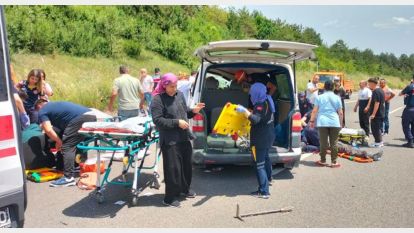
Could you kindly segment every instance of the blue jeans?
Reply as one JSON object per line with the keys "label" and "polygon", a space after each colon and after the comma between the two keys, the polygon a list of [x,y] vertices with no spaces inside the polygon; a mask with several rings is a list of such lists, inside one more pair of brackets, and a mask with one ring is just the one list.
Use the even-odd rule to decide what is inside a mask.
{"label": "blue jeans", "polygon": [[383,125],[382,130],[383,133],[387,133],[388,135],[389,131],[389,115],[390,103],[385,102],[385,114],[384,121]]}
{"label": "blue jeans", "polygon": [[118,110],[118,116],[120,117],[120,121],[122,121],[132,117],[135,117],[139,115],[139,109],[136,109],[132,110]]}
{"label": "blue jeans", "polygon": [[254,161],[256,165],[256,175],[258,180],[259,186],[258,190],[261,194],[265,195],[269,195],[269,182],[272,178],[272,165],[270,161],[269,154],[269,150],[267,147],[266,149],[260,148],[255,148],[253,145],[252,150],[252,156]]}
{"label": "blue jeans", "polygon": [[146,92],[145,94],[144,92],[144,97],[148,107],[148,112],[150,115],[150,107],[152,100],[152,94],[150,92]]}

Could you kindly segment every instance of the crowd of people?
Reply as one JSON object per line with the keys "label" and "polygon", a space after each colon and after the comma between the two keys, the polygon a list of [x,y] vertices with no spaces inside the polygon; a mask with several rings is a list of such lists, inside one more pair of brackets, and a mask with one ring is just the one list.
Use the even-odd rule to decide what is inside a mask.
{"label": "crowd of people", "polygon": [[[163,156],[163,164],[165,184],[165,196],[163,202],[165,206],[180,207],[179,197],[183,196],[189,198],[195,197],[196,193],[191,189],[192,171],[192,149],[191,140],[195,138],[189,129],[189,119],[193,117],[205,107],[205,103],[198,103],[191,107],[189,105],[190,92],[195,82],[197,73],[192,71],[191,76],[181,72],[177,75],[171,73],[161,74],[160,68],[155,68],[154,75],[150,76],[146,68],[140,69],[138,78],[132,76],[128,67],[123,65],[119,69],[120,76],[114,79],[107,110],[112,113],[115,101],[117,101],[117,114],[120,121],[143,114],[151,116],[160,134],[160,146]],[[74,171],[76,145],[84,139],[78,132],[84,122],[92,122],[98,120],[92,109],[66,101],[48,101],[53,94],[51,86],[46,82],[46,73],[41,69],[33,69],[28,74],[26,80],[17,81],[13,69],[11,69],[15,89],[14,94],[23,129],[31,123],[38,123],[50,139],[55,142],[56,148],[64,158],[60,168],[64,173],[63,177],[50,183],[51,187],[75,186]],[[331,153],[331,167],[341,167],[337,160],[339,150],[351,151],[351,153],[364,153],[368,156],[381,156],[377,154],[370,155],[365,151],[355,151],[338,142],[339,130],[345,126],[345,92],[338,79],[324,82],[324,93],[319,95],[319,76],[314,76],[307,86],[306,93],[299,95],[300,109],[307,123],[303,131],[307,146],[315,146],[320,155],[320,160],[315,163],[321,166],[328,166],[326,159],[327,151]],[[262,75],[242,73],[236,76],[244,77],[251,85],[249,91],[249,106],[238,106],[237,111],[241,113],[251,122],[250,141],[253,162],[256,166],[256,174],[259,188],[251,194],[257,197],[267,199],[272,178],[272,167],[269,157],[269,150],[275,138],[274,121],[277,108],[271,96],[277,89],[276,85]],[[391,100],[397,95],[387,85],[385,79],[371,78],[359,82],[358,100],[353,110],[358,112],[360,126],[368,137],[371,133],[376,141],[369,146],[380,148],[384,146],[382,136],[389,133],[390,123],[388,118]],[[403,145],[413,149],[414,121],[414,74],[412,82],[398,94],[404,96],[405,107],[402,118],[402,124],[407,143]]]}
{"label": "crowd of people", "polygon": [[[327,151],[329,150],[331,154],[331,162],[330,166],[334,168],[341,165],[337,163],[338,149],[338,138],[340,130],[345,127],[345,106],[344,102],[345,96],[345,91],[340,87],[339,79],[329,80],[324,83],[324,93],[319,95],[319,89],[317,85],[319,81],[319,76],[314,76],[312,80],[307,84],[306,94],[299,95],[299,102],[301,106],[301,112],[309,123],[309,127],[306,127],[304,132],[308,134],[308,139],[305,145],[316,147],[315,151],[319,151],[320,159],[316,164],[327,167],[326,158]],[[384,145],[383,136],[389,134],[390,124],[389,118],[390,102],[396,96],[395,92],[388,87],[385,79],[376,77],[366,79],[359,82],[360,89],[358,93],[358,99],[354,107],[353,111],[358,113],[360,127],[364,130],[366,136],[365,140],[368,141],[371,133],[375,141],[368,146],[381,149]],[[402,126],[407,143],[403,144],[404,147],[414,148],[413,140],[414,130],[414,74],[411,83],[404,88],[398,95],[403,96],[405,107],[402,117]],[[317,132],[311,130],[317,127]]]}

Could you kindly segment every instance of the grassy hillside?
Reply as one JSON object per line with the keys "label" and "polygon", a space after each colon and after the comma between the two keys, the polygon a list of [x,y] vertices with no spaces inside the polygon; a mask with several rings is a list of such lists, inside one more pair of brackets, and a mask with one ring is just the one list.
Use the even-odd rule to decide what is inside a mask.
{"label": "grassy hillside", "polygon": [[126,58],[113,59],[105,58],[83,58],[64,55],[49,55],[27,54],[18,54],[12,55],[11,61],[14,66],[19,80],[24,79],[31,69],[36,68],[40,68],[44,69],[47,75],[47,80],[52,86],[54,93],[51,100],[66,100],[103,110],[107,105],[111,91],[112,83],[113,79],[119,76],[119,65],[124,64],[129,65],[131,75],[137,77],[141,68],[147,68],[149,73],[152,74],[155,67],[159,67],[162,72],[172,72],[177,73],[180,71],[189,72],[185,66],[172,62],[152,52],[144,51],[138,59]]}
{"label": "grassy hillside", "polygon": [[[120,64],[125,64],[130,67],[132,75],[137,77],[139,73],[139,68],[147,68],[151,75],[155,67],[160,67],[162,72],[170,72],[177,73],[181,71],[189,73],[189,70],[184,66],[173,62],[155,53],[143,49],[141,54],[136,60],[128,57],[115,59],[103,58],[84,58],[59,54],[51,55],[27,54],[13,54],[11,60],[17,73],[19,79],[25,79],[29,71],[34,68],[41,68],[45,70],[47,75],[47,80],[51,85],[54,91],[54,96],[50,99],[55,100],[66,100],[103,110],[106,108],[111,90],[113,79],[119,76],[118,68]],[[316,66],[312,63],[306,63],[298,65],[297,78],[298,90],[304,90],[308,81],[316,70]],[[383,76],[389,83],[392,88],[401,88],[405,86],[407,82],[397,77]],[[367,79],[370,75],[361,73],[345,74],[354,80],[355,88],[359,88],[357,84],[361,79]]]}

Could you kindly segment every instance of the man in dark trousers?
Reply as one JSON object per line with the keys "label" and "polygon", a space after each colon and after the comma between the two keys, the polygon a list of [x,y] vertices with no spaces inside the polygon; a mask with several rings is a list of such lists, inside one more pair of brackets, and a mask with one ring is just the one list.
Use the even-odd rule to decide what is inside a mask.
{"label": "man in dark trousers", "polygon": [[369,126],[369,115],[368,111],[369,109],[368,104],[370,99],[372,95],[372,91],[367,87],[367,81],[365,80],[361,80],[359,84],[360,88],[359,92],[358,93],[358,100],[354,108],[354,112],[356,112],[359,106],[358,114],[359,116],[359,121],[360,127],[364,130],[366,135],[368,137],[370,133]]}
{"label": "man in dark trousers", "polygon": [[383,124],[385,113],[385,98],[383,90],[381,88],[377,86],[378,82],[379,81],[375,78],[370,78],[368,81],[368,85],[372,92],[372,95],[370,103],[369,109],[371,124],[371,130],[375,140],[375,143],[371,144],[370,147],[383,147],[382,135],[381,131]]}
{"label": "man in dark trousers", "polygon": [[345,127],[345,101],[346,93],[345,89],[341,86],[340,79],[338,76],[335,76],[334,79],[334,94],[338,95],[340,97],[342,105],[343,115],[343,127]]}
{"label": "man in dark trousers", "polygon": [[406,106],[403,112],[402,119],[402,126],[405,137],[407,141],[407,143],[403,145],[403,146],[411,148],[414,148],[414,141],[413,143],[414,137],[414,74],[413,74],[411,83],[404,88],[400,93],[399,95],[401,96],[405,96],[404,101],[404,103]]}
{"label": "man in dark trousers", "polygon": [[[38,99],[35,104],[35,108],[39,111],[39,123],[49,138],[56,142],[56,150],[61,152],[63,156],[64,176],[61,178],[50,183],[50,187],[66,187],[75,185],[75,180],[73,175],[76,150],[76,146],[85,138],[77,132],[84,122],[92,122],[96,121],[96,116],[89,108],[69,102],[49,102],[43,99]],[[63,134],[61,139],[54,130],[53,126],[60,130]]]}

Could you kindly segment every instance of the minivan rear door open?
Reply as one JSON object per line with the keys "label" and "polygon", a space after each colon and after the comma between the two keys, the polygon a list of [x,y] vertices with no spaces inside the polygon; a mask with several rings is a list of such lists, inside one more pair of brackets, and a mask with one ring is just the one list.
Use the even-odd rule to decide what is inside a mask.
{"label": "minivan rear door open", "polygon": [[225,41],[211,42],[207,45],[201,47],[196,50],[195,55],[210,62],[219,63],[223,61],[239,61],[262,62],[292,64],[293,62],[308,59],[315,59],[316,57],[313,51],[317,46],[309,44],[295,42],[283,41],[261,40],[231,40]]}

